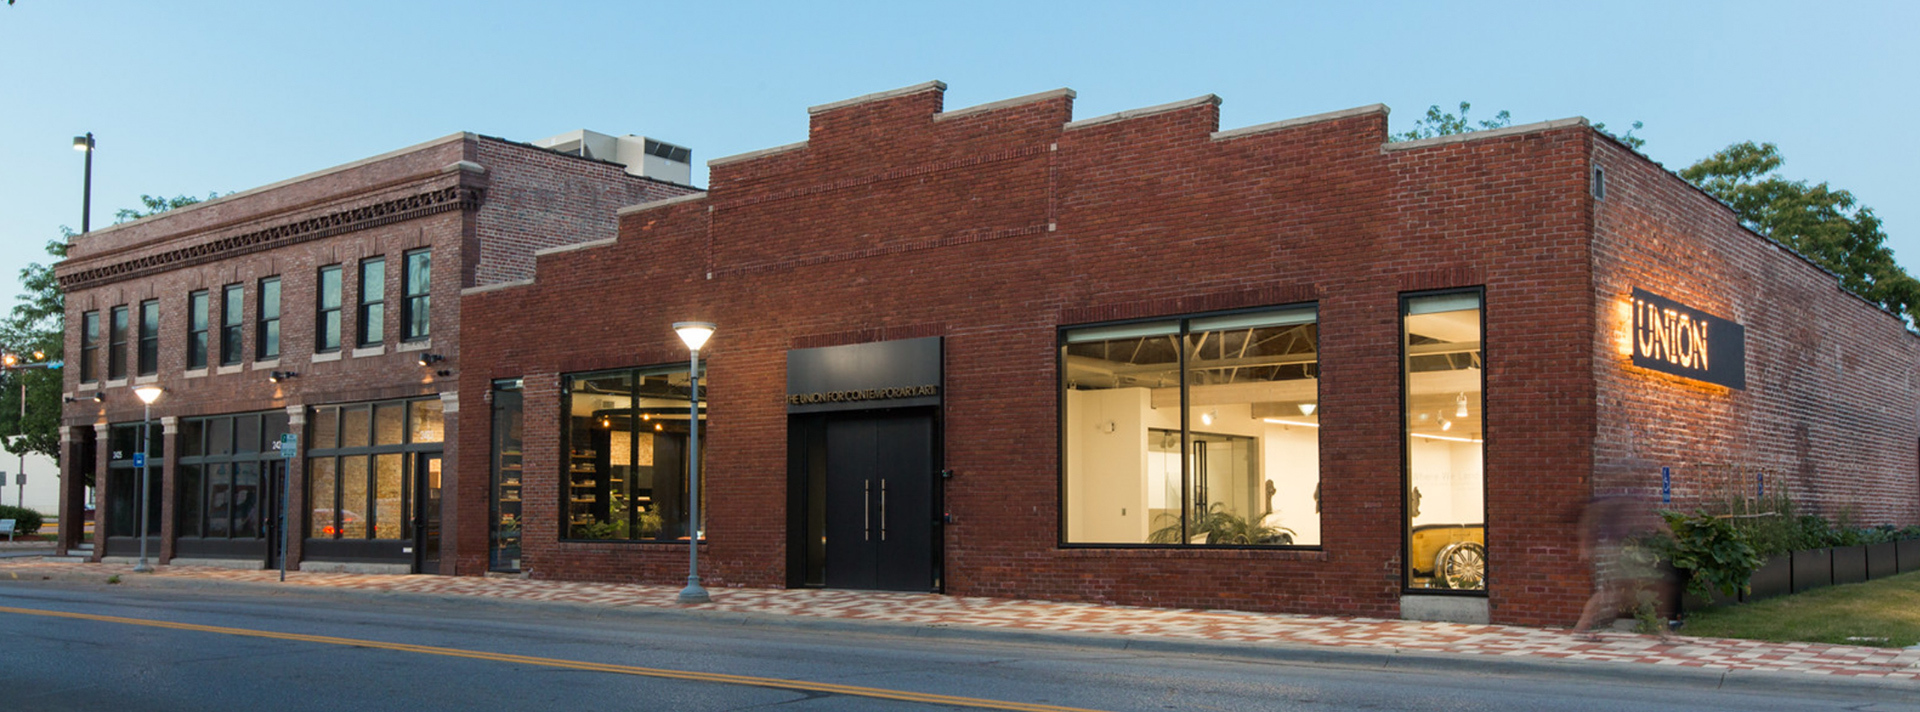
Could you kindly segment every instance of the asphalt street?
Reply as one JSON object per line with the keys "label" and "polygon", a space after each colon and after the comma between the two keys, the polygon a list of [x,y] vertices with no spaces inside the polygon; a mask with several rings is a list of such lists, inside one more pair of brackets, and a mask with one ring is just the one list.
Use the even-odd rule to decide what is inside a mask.
{"label": "asphalt street", "polygon": [[866,628],[841,631],[734,622],[615,609],[596,610],[455,599],[429,601],[327,592],[273,593],[160,589],[55,581],[3,581],[0,588],[0,696],[8,710],[512,709],[839,710],[904,709],[1291,710],[1920,710],[1908,701],[1851,696],[1830,689],[1760,694],[1621,680],[1567,679],[1545,674],[1488,674],[1466,664],[1453,671],[1397,671],[1189,654],[1158,654],[1053,644],[915,638]]}

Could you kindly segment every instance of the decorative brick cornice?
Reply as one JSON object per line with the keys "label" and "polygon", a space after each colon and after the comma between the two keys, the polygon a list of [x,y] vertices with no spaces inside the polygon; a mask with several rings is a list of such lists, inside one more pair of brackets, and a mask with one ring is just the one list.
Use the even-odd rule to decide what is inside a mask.
{"label": "decorative brick cornice", "polygon": [[243,233],[209,242],[60,275],[58,279],[62,290],[71,291],[205,263],[455,210],[476,211],[484,201],[484,189],[468,186],[452,186]]}

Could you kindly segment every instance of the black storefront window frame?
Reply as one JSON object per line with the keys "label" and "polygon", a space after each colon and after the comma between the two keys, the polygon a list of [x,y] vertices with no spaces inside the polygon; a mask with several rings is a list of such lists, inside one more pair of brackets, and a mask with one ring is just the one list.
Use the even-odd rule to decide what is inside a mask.
{"label": "black storefront window frame", "polygon": [[524,531],[524,402],[525,394],[523,378],[494,380],[491,395],[491,450],[492,484],[490,503],[490,521],[489,571],[519,573]]}
{"label": "black storefront window frame", "polygon": [[[1056,326],[1054,352],[1055,357],[1056,433],[1056,547],[1062,549],[1120,550],[1131,549],[1150,549],[1195,552],[1246,550],[1279,552],[1290,551],[1323,551],[1326,547],[1326,537],[1322,534],[1320,544],[1249,544],[1191,543],[1187,535],[1188,517],[1183,514],[1181,541],[1173,543],[1109,543],[1068,541],[1068,485],[1066,351],[1068,332],[1090,329],[1171,322],[1178,322],[1176,335],[1183,345],[1191,334],[1190,324],[1196,320],[1305,308],[1314,309],[1316,327],[1320,326],[1318,300],[1215,311],[1166,315]],[[1186,348],[1179,349],[1181,447],[1182,454],[1190,451],[1193,431],[1189,402]],[[1192,499],[1189,457],[1181,456],[1182,502]],[[1320,379],[1315,379],[1315,402],[1322,402]],[[1316,352],[1315,373],[1322,367]]]}
{"label": "black storefront window frame", "polygon": [[[632,376],[635,388],[643,377],[675,373],[690,367],[688,363],[668,364],[565,373],[560,376],[559,455],[556,500],[560,543],[612,544],[647,546],[686,546],[687,538],[576,538],[571,536],[574,524],[570,506],[573,486],[572,467],[575,449],[572,442],[571,403],[573,392],[569,385],[575,379],[622,375]],[[699,374],[690,374],[690,388],[700,392],[699,422],[689,427],[702,427],[700,469],[694,476],[703,476],[708,472],[706,450],[710,441],[708,423],[708,400],[702,377],[709,365],[702,361]],[[701,521],[682,525],[691,527],[699,542],[706,543],[704,522],[710,509],[705,503],[709,488],[701,487]],[[635,397],[628,418],[641,414]]]}
{"label": "black storefront window frame", "polygon": [[[257,556],[263,554],[274,524],[271,520],[280,503],[269,499],[275,488],[268,482],[276,475],[283,477],[285,460],[273,446],[281,434],[291,432],[290,417],[285,410],[263,411],[181,419],[176,442],[180,455],[176,462],[176,475],[180,481],[175,509],[176,547],[184,554]],[[236,469],[240,464],[255,464],[257,481],[254,509],[259,515],[251,536],[237,536],[232,507],[228,511],[228,524],[223,535],[211,535],[212,504],[210,471],[222,464]],[[193,510],[200,521],[190,528],[184,520],[189,496],[196,496],[197,503]],[[198,477],[187,477],[188,467],[200,468]],[[189,480],[195,480],[198,492],[188,492]],[[242,433],[250,433],[251,443],[241,444]],[[224,433],[225,451],[215,448]],[[228,482],[236,474],[229,471]]]}
{"label": "black storefront window frame", "polygon": [[[331,542],[348,542],[369,547],[346,555],[350,558],[361,558],[378,549],[400,546],[412,547],[415,536],[413,520],[416,508],[413,465],[419,454],[443,454],[445,449],[445,440],[413,442],[413,411],[415,404],[440,401],[438,396],[423,397],[352,403],[325,404],[311,408],[304,437],[310,446],[303,456],[306,466],[306,505],[302,513],[299,531],[310,551],[318,541],[322,547]],[[379,538],[374,535],[380,522],[377,508],[370,508],[364,516],[367,536],[346,538],[340,512],[344,509],[342,484],[345,459],[355,457],[368,458],[368,497],[378,496],[374,485],[377,463],[373,456],[398,454],[402,457],[400,512],[401,532],[399,538]],[[323,458],[332,460],[333,495],[334,535],[327,537],[312,536],[315,480],[313,462]],[[376,444],[379,407],[400,405],[401,444]],[[346,441],[346,412],[360,408],[367,408],[367,445],[342,447],[336,445]],[[314,434],[319,425],[322,412],[334,418],[335,447],[318,447]],[[441,430],[444,434],[446,414],[443,409]]]}
{"label": "black storefront window frame", "polygon": [[1401,502],[1398,553],[1401,595],[1488,598],[1492,587],[1494,558],[1489,551],[1484,564],[1483,585],[1478,589],[1417,588],[1412,586],[1412,567],[1407,559],[1412,537],[1410,512],[1411,508],[1412,459],[1411,440],[1407,425],[1408,378],[1406,324],[1410,303],[1415,299],[1463,294],[1474,294],[1479,300],[1480,368],[1482,420],[1482,511],[1488,515],[1482,525],[1483,539],[1491,544],[1493,531],[1491,512],[1486,507],[1488,495],[1487,478],[1490,460],[1486,457],[1493,441],[1493,420],[1487,408],[1487,375],[1489,368],[1486,325],[1488,308],[1485,286],[1404,292],[1399,294],[1395,327],[1399,397],[1399,405],[1396,426],[1400,442],[1401,476],[1399,486]]}

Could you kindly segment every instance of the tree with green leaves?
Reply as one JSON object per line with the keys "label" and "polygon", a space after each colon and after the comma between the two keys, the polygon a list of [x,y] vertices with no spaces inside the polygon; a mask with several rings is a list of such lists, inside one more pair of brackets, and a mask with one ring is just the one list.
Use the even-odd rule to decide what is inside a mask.
{"label": "tree with green leaves", "polygon": [[[55,278],[53,263],[65,258],[75,232],[62,225],[63,238],[46,243],[46,251],[53,259],[47,264],[31,263],[19,273],[24,291],[13,308],[0,322],[0,348],[21,358],[19,364],[0,373],[0,439],[10,453],[31,452],[57,458],[63,383],[61,371],[39,366],[64,359],[64,297]],[[170,198],[141,195],[144,210],[122,209],[116,213],[116,222],[126,222],[200,202],[200,198],[182,195]],[[26,396],[22,415],[22,388]]]}
{"label": "tree with green leaves", "polygon": [[1803,180],[1789,180],[1776,174],[1785,161],[1775,144],[1748,142],[1734,144],[1680,171],[1682,177],[1730,206],[1744,226],[1790,247],[1839,276],[1843,286],[1910,322],[1920,304],[1920,283],[1899,266],[1886,242],[1881,223],[1871,208],[1860,204],[1850,191],[1835,189],[1824,182],[1813,184]]}
{"label": "tree with green leaves", "polygon": [[1507,110],[1500,110],[1493,119],[1474,122],[1469,119],[1470,103],[1462,100],[1458,107],[1460,113],[1456,116],[1450,112],[1443,112],[1438,105],[1431,105],[1423,118],[1416,120],[1414,128],[1404,133],[1390,135],[1390,141],[1408,141],[1503,128],[1511,126],[1511,116]]}

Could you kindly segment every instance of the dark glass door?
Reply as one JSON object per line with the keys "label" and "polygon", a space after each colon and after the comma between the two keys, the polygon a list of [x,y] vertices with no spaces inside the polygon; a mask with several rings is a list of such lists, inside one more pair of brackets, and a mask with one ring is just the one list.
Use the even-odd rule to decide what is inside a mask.
{"label": "dark glass door", "polygon": [[415,569],[416,573],[431,574],[440,573],[442,455],[438,453],[422,453],[414,456],[414,472],[415,514],[413,531],[414,535]]}
{"label": "dark glass door", "polygon": [[861,415],[831,418],[825,426],[825,585],[838,588],[913,591],[934,591],[934,505],[933,420],[929,414]]}

